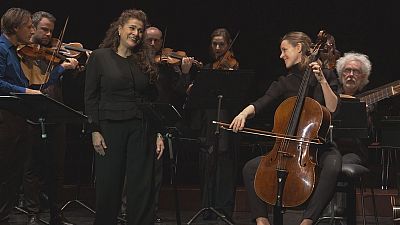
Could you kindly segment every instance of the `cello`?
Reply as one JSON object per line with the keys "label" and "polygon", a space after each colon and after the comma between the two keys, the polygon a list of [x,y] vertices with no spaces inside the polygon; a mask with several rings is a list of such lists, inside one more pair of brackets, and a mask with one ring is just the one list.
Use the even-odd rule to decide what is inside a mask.
{"label": "cello", "polygon": [[[311,68],[308,67],[303,76],[297,96],[291,97],[282,102],[275,112],[273,133],[280,134],[286,137],[297,137],[294,141],[293,138],[277,138],[273,148],[269,153],[262,157],[256,173],[254,184],[255,190],[258,197],[267,203],[275,206],[274,211],[274,225],[282,224],[282,220],[283,207],[295,207],[305,203],[312,193],[316,182],[315,168],[316,164],[316,146],[310,144],[309,140],[319,139],[324,141],[327,135],[329,129],[331,117],[329,110],[313,99],[305,96],[307,95],[310,77],[313,73]],[[326,40],[326,34],[321,30],[318,35],[318,40],[309,57],[311,63],[317,60],[319,51]]]}

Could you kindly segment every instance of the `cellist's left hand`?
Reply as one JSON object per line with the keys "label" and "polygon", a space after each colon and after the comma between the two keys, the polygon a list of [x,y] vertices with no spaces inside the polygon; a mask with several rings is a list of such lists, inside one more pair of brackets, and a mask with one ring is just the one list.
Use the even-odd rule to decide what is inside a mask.
{"label": "cellist's left hand", "polygon": [[318,82],[321,83],[327,82],[323,73],[321,66],[318,62],[313,62],[308,65],[312,68],[312,69],[315,76]]}

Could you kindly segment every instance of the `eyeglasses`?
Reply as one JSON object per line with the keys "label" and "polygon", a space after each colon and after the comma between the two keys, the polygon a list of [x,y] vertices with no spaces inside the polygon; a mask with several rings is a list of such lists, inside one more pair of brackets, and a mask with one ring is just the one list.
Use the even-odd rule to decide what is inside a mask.
{"label": "eyeglasses", "polygon": [[354,76],[358,76],[362,74],[363,73],[359,70],[357,69],[353,69],[348,68],[344,69],[343,74],[348,75],[350,75],[352,72]]}

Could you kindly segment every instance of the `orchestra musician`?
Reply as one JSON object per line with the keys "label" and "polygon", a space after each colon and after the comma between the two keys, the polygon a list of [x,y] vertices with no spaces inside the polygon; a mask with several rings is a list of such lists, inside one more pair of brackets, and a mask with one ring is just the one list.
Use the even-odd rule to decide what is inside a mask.
{"label": "orchestra musician", "polygon": [[[24,118],[20,117],[17,112],[11,112],[2,108],[0,111],[0,224],[3,225],[9,224],[8,219],[10,213],[13,208],[22,179],[23,167],[30,145],[29,138],[29,127]],[[2,15],[1,20],[0,51],[0,96],[10,95],[11,92],[24,93],[39,94],[39,91],[28,88],[29,83],[22,70],[17,53],[17,45],[29,43],[34,30],[32,25],[31,14],[29,11],[19,8],[10,8]]]}
{"label": "orchestra musician", "polygon": [[[321,105],[325,105],[330,112],[334,113],[337,109],[339,97],[335,93],[338,88],[338,83],[336,75],[332,71],[326,70],[322,70],[319,62],[310,62],[307,55],[310,50],[311,40],[304,32],[290,32],[283,37],[280,44],[281,53],[279,57],[283,60],[288,71],[288,75],[279,77],[277,81],[273,82],[264,95],[241,111],[231,122],[230,127],[236,132],[243,129],[245,124],[246,120],[261,113],[265,109],[274,101],[287,99],[289,97],[297,95],[304,72],[306,68],[311,67],[313,73],[310,78],[308,96],[319,102]],[[309,199],[300,225],[310,225],[318,219],[320,214],[333,196],[336,185],[337,176],[341,170],[341,156],[334,144],[329,141],[318,147],[317,160],[318,158],[319,177],[314,191]],[[243,177],[249,200],[252,218],[258,225],[270,224],[267,211],[267,204],[256,194],[254,185],[255,175],[261,159],[261,155],[247,162],[243,169]],[[264,182],[277,182],[276,180],[272,180]]]}
{"label": "orchestra musician", "polygon": [[[61,206],[60,197],[63,185],[64,162],[64,158],[66,146],[66,132],[65,124],[60,123],[58,124],[52,124],[47,126],[48,137],[47,142],[45,147],[41,139],[41,130],[40,126],[35,126],[32,133],[33,145],[31,153],[27,157],[23,179],[24,206],[29,213],[28,224],[33,225],[40,224],[38,217],[40,210],[40,196],[42,192],[46,193],[49,197],[50,219],[50,224],[61,224],[65,225],[72,224],[63,215],[60,210]],[[72,70],[76,68],[78,64],[77,58],[68,58],[63,62],[57,65],[49,71],[50,75],[46,72],[50,62],[38,57],[31,57],[21,54],[21,65],[25,75],[29,82],[29,87],[39,90],[51,78],[53,83],[40,90],[55,100],[62,102],[61,80],[64,73],[68,70]],[[31,38],[31,44],[37,44],[43,47],[51,48],[56,43],[52,43],[52,37],[56,19],[52,14],[42,11],[37,11],[32,16],[32,21],[35,31]],[[47,191],[44,186],[48,186]]]}
{"label": "orchestra musician", "polygon": [[[215,133],[216,126],[211,122],[217,118],[217,105],[214,109],[195,109],[190,112],[190,126],[194,133],[197,133],[200,140],[199,167],[201,195],[201,203],[203,208],[213,207],[221,213],[231,220],[235,204],[236,178],[237,173],[236,169],[235,154],[236,142],[234,138],[236,135],[221,129],[217,141]],[[230,34],[226,28],[218,28],[213,31],[210,36],[210,56],[212,61],[204,66],[205,69],[226,70],[235,70],[239,69],[239,63],[234,57],[231,49],[230,49],[232,41]],[[224,121],[228,121],[232,120],[234,114],[230,110],[222,109],[220,112],[220,120]],[[215,219],[215,215],[207,211],[203,216],[204,219]],[[216,168],[213,169],[214,164],[215,154],[218,154]],[[219,148],[215,149],[216,145]]]}
{"label": "orchestra musician", "polygon": [[[156,97],[156,91],[154,84],[158,78],[157,67],[154,62],[150,49],[145,46],[143,39],[144,30],[148,24],[146,15],[142,10],[130,9],[122,12],[119,18],[111,24],[99,49],[92,51],[86,69],[85,94],[85,109],[89,119],[93,147],[96,152],[95,158],[96,194],[96,208],[95,225],[116,225],[121,205],[121,197],[124,180],[126,174],[127,206],[127,225],[134,225],[152,224],[154,217],[154,158],[160,159],[164,149],[162,134],[151,133],[152,129],[140,108],[140,103],[151,101]],[[152,149],[147,145],[152,141],[156,147]]]}
{"label": "orchestra musician", "polygon": [[[336,68],[339,78],[340,85],[338,91],[342,98],[352,98],[368,89],[369,77],[372,69],[372,65],[367,55],[355,52],[349,52],[344,54],[344,56],[338,59],[336,63]],[[335,140],[343,156],[342,160],[344,164],[365,164],[368,156],[366,143],[362,139],[351,137],[343,137]],[[372,119],[369,117],[370,127],[372,129]]]}

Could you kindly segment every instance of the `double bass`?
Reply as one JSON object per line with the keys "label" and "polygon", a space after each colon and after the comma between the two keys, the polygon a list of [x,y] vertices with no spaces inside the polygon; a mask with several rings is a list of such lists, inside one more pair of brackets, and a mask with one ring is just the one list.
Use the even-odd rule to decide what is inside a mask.
{"label": "double bass", "polygon": [[[308,89],[310,77],[313,73],[311,68],[307,68],[303,77],[297,96],[291,97],[282,102],[277,109],[275,113],[273,133],[282,135],[285,138],[277,138],[272,150],[262,157],[256,173],[254,184],[255,190],[259,198],[271,205],[275,205],[274,216],[274,224],[281,223],[282,212],[283,207],[296,207],[306,202],[312,194],[316,181],[315,169],[316,163],[316,145],[312,145],[309,140],[320,140],[325,141],[329,128],[331,120],[331,115],[328,109],[313,99],[306,96]],[[320,50],[326,40],[326,34],[321,30],[318,35],[318,40],[309,56],[310,62],[316,61]]]}

